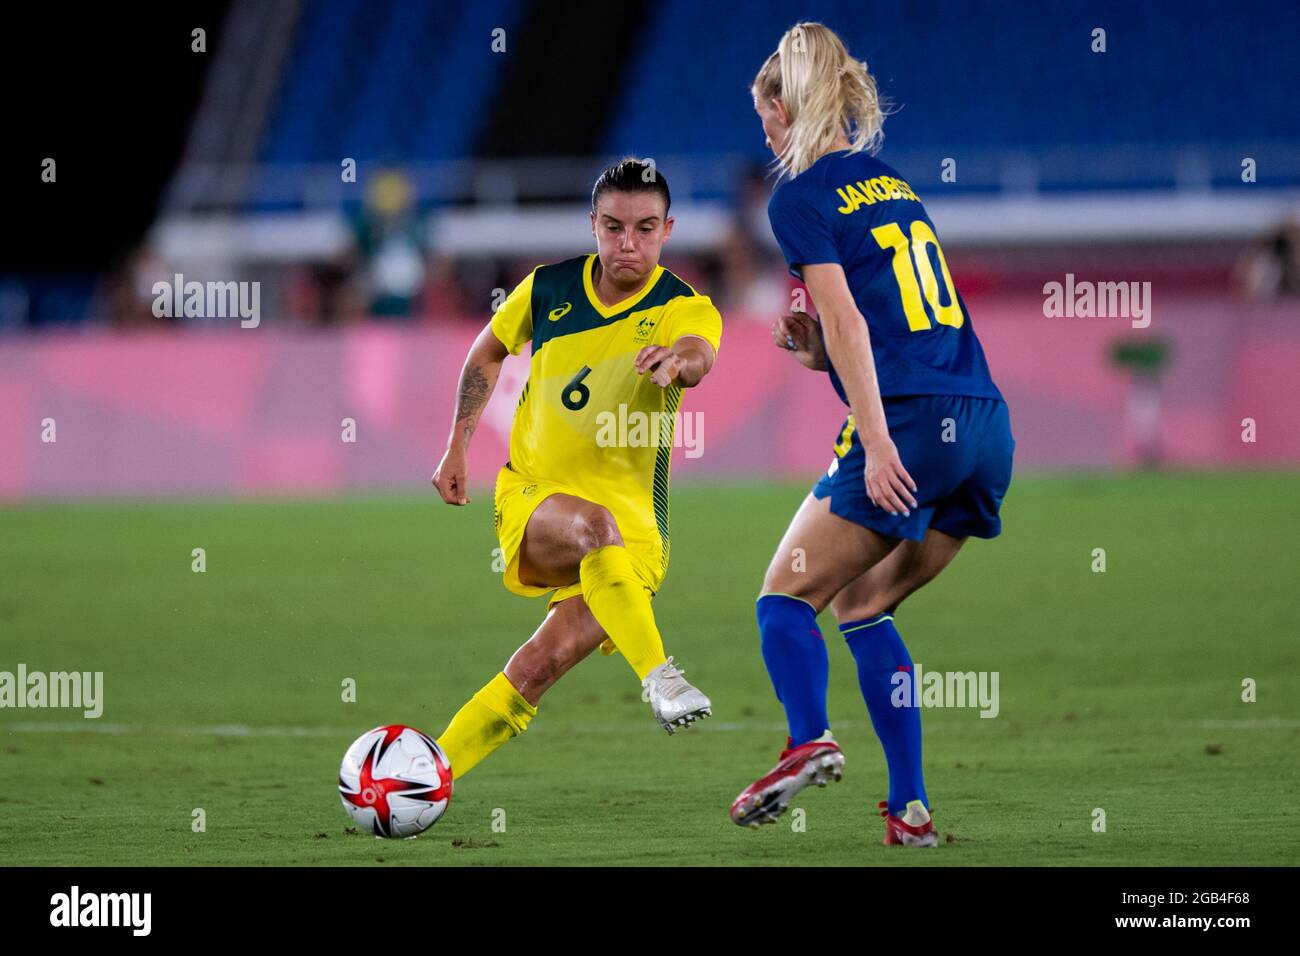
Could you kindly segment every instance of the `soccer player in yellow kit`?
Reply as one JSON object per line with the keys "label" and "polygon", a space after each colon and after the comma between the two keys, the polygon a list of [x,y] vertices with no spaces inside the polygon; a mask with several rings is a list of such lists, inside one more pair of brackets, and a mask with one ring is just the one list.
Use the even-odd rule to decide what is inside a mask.
{"label": "soccer player in yellow kit", "polygon": [[458,778],[529,724],[546,689],[599,646],[605,654],[622,653],[642,683],[656,719],[669,732],[712,714],[710,699],[687,682],[665,653],[649,602],[664,578],[669,556],[668,477],[675,421],[683,390],[697,385],[710,370],[720,343],[721,317],[711,302],[658,263],[673,227],[667,183],[652,164],[628,158],[604,171],[593,188],[591,224],[599,252],[537,268],[516,287],[472,345],[461,374],[452,433],[433,482],[446,504],[467,505],[467,448],[506,357],[532,342],[530,373],[515,412],[507,464],[499,472],[495,493],[495,524],[506,564],[504,585],[525,597],[550,593],[547,618],[497,675],[464,705],[438,740]]}

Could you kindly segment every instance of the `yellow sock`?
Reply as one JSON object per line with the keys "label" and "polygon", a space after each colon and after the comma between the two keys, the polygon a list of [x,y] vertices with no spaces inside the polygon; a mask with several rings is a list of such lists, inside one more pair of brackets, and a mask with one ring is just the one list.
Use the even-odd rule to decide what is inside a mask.
{"label": "yellow sock", "polygon": [[455,778],[459,779],[511,737],[523,732],[538,710],[518,693],[504,673],[499,673],[482,688],[459,710],[437,742],[448,758]]}
{"label": "yellow sock", "polygon": [[641,679],[666,660],[661,636],[656,626],[645,586],[636,575],[626,548],[618,545],[610,545],[590,551],[580,562],[580,575],[583,597],[592,614]]}

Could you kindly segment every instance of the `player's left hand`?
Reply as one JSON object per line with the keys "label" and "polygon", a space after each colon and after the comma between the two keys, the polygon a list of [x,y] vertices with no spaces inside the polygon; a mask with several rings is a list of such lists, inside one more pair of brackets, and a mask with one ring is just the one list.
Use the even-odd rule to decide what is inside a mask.
{"label": "player's left hand", "polygon": [[654,384],[664,389],[674,382],[687,362],[666,346],[646,346],[639,351],[635,360],[635,367],[639,375],[648,371],[652,372],[650,379]]}

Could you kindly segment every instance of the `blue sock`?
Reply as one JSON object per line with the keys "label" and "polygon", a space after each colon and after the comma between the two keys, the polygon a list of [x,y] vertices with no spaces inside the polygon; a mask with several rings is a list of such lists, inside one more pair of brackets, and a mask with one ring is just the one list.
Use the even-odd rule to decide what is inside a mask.
{"label": "blue sock", "polygon": [[829,663],[824,639],[817,624],[813,607],[805,601],[782,594],[763,594],[757,601],[756,606],[763,658],[779,699],[786,711],[792,747],[817,739],[828,729],[826,702]]}
{"label": "blue sock", "polygon": [[874,729],[882,744],[889,771],[888,811],[892,814],[901,814],[909,801],[919,799],[928,809],[929,805],[923,782],[920,708],[911,706],[894,707],[891,699],[898,687],[890,678],[904,667],[914,674],[912,659],[894,625],[892,614],[885,613],[867,619],[840,624],[840,628],[857,663],[859,683]]}

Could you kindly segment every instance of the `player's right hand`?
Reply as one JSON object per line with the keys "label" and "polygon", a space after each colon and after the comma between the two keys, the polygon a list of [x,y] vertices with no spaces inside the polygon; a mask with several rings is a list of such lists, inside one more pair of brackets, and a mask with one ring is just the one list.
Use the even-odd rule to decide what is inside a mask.
{"label": "player's right hand", "polygon": [[892,439],[884,438],[863,442],[866,460],[865,477],[867,494],[872,502],[892,515],[910,515],[910,508],[917,508],[917,502],[912,493],[917,490],[915,483],[902,464],[897,448]]}
{"label": "player's right hand", "polygon": [[791,352],[797,360],[807,368],[817,371],[823,371],[827,368],[825,350],[819,322],[805,313],[795,312],[778,318],[772,328],[773,343],[778,347]]}
{"label": "player's right hand", "polygon": [[450,447],[444,455],[431,480],[445,503],[462,506],[471,502],[467,490],[467,463],[465,451]]}

